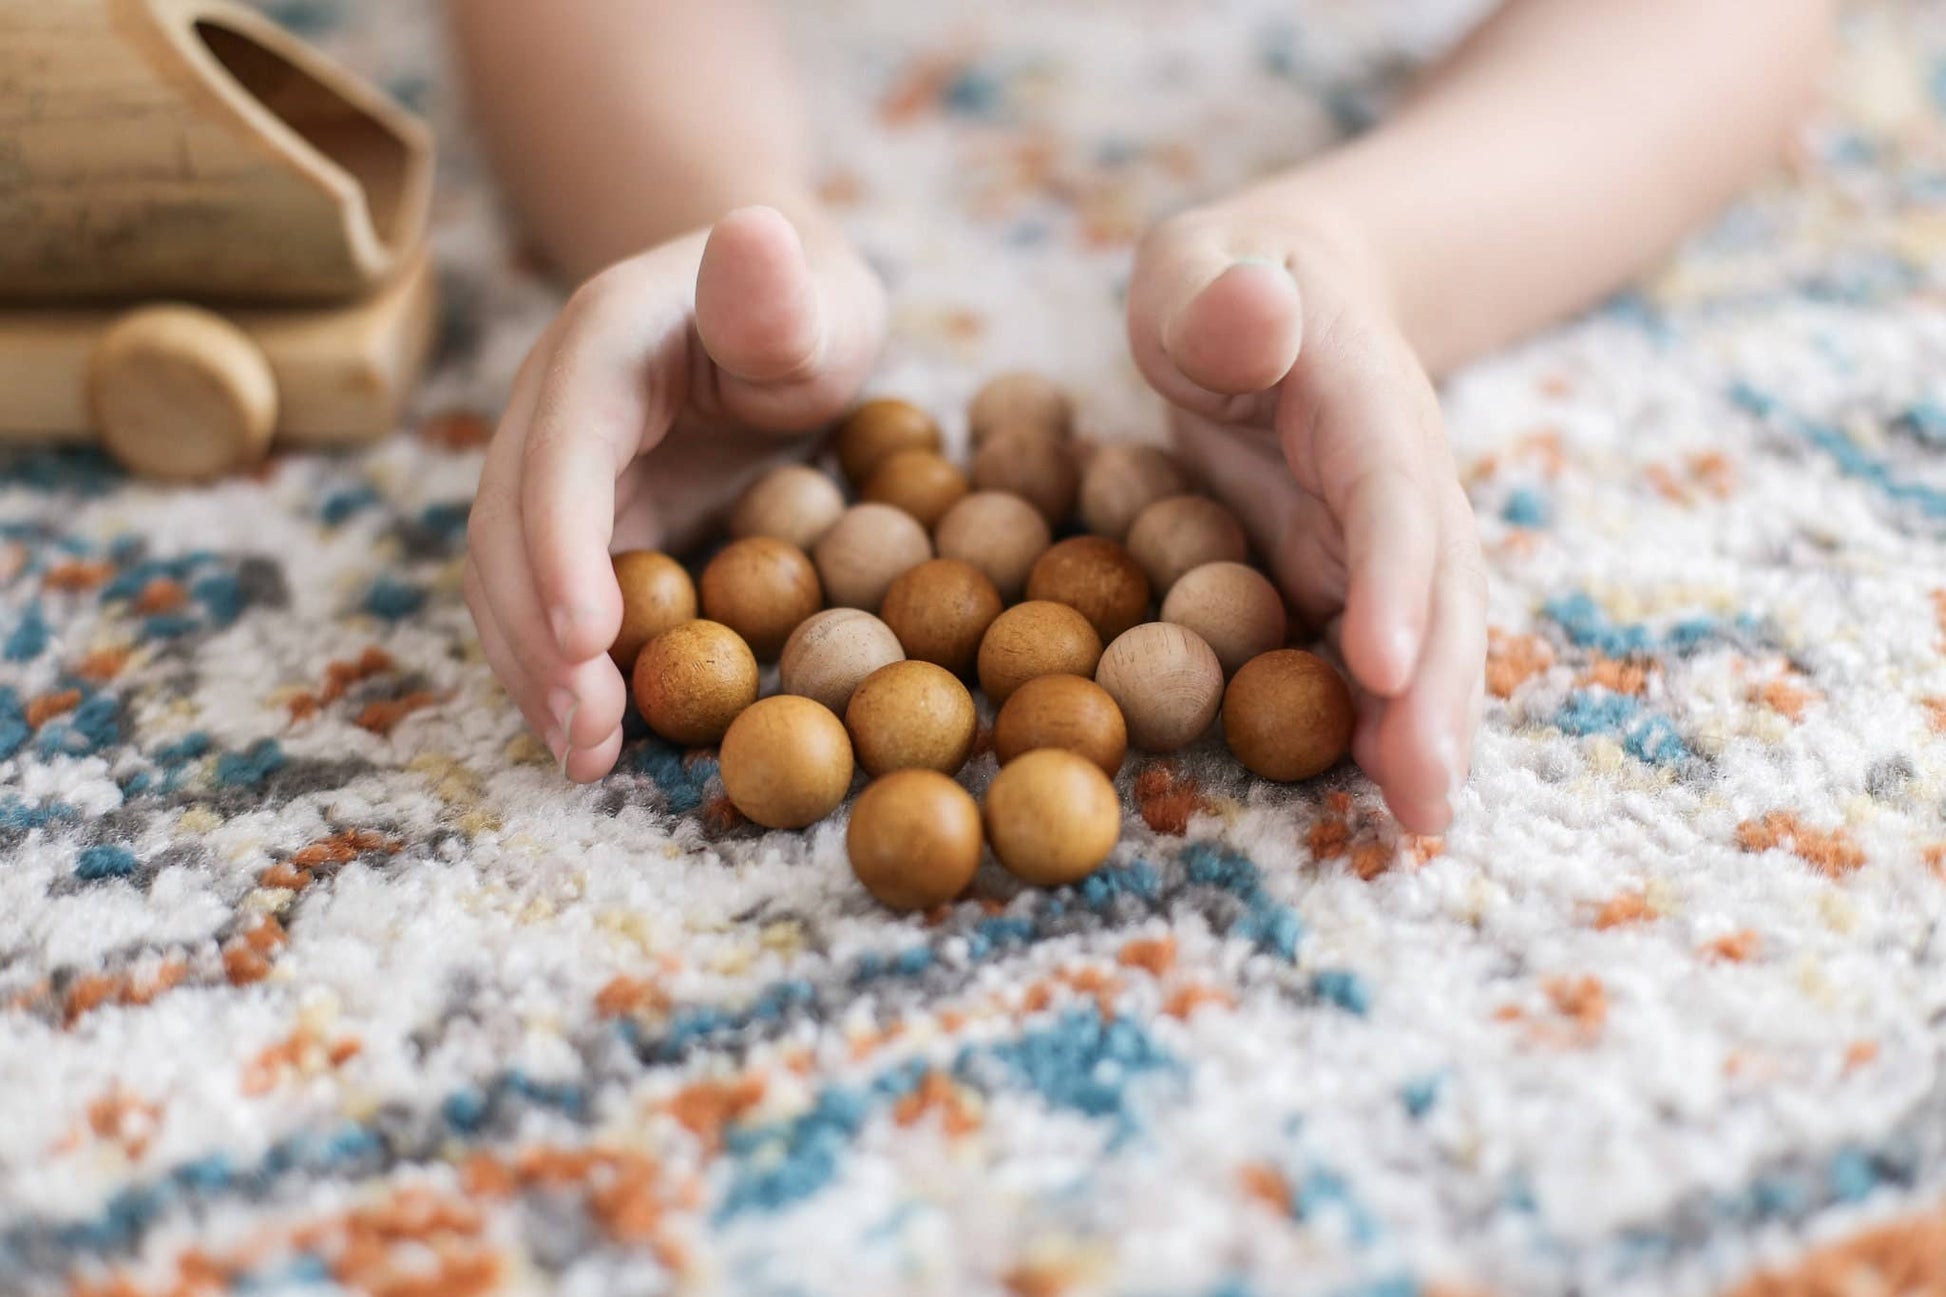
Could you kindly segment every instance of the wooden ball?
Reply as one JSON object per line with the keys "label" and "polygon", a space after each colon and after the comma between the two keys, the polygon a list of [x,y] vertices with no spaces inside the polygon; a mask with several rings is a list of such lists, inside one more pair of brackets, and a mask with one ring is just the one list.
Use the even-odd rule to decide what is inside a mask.
{"label": "wooden ball", "polygon": [[889,774],[870,783],[853,805],[846,837],[848,856],[858,881],[880,902],[896,910],[923,910],[952,901],[971,881],[980,863],[984,840],[980,811],[971,795],[952,779],[933,770],[906,769]]}
{"label": "wooden ball", "polygon": [[1030,372],[1013,372],[999,375],[985,383],[974,396],[968,407],[969,438],[976,447],[996,431],[1024,428],[1058,438],[1066,438],[1072,430],[1073,412],[1071,400],[1061,387],[1043,376]]}
{"label": "wooden ball", "polygon": [[843,421],[833,439],[833,447],[845,477],[855,486],[862,486],[882,461],[895,452],[910,449],[937,451],[943,446],[939,428],[931,416],[917,406],[903,400],[884,398],[864,402]]}
{"label": "wooden ball", "polygon": [[795,546],[774,537],[749,537],[726,545],[705,567],[699,583],[703,616],[727,625],[742,637],[760,660],[774,660],[795,628],[823,606],[818,574],[810,559]]}
{"label": "wooden ball", "polygon": [[1026,591],[1029,600],[1049,600],[1073,607],[1087,618],[1105,644],[1143,620],[1147,613],[1150,599],[1149,583],[1141,567],[1121,544],[1100,536],[1077,536],[1054,544],[1036,562],[1029,575]]}
{"label": "wooden ball", "polygon": [[780,829],[802,828],[823,818],[843,802],[853,777],[853,752],[844,726],[830,710],[808,698],[780,694],[761,700],[743,711],[725,733],[718,757],[726,796],[747,818],[766,827]]}
{"label": "wooden ball", "polygon": [[1126,753],[1127,731],[1121,711],[1107,691],[1090,680],[1071,674],[1039,676],[1024,683],[1010,696],[996,718],[993,739],[997,759],[1003,765],[1030,751],[1051,747],[1075,752],[1099,766],[1110,778],[1119,771]]}
{"label": "wooden ball", "polygon": [[878,618],[859,609],[840,608],[821,611],[802,622],[786,642],[780,657],[780,691],[810,697],[841,716],[858,684],[878,668],[905,658],[896,634]]}
{"label": "wooden ball", "polygon": [[969,487],[965,474],[943,456],[932,450],[898,450],[882,459],[861,490],[863,500],[889,504],[906,512],[927,529],[932,528],[948,510],[968,493]]}
{"label": "wooden ball", "polygon": [[844,496],[835,482],[823,473],[799,463],[776,467],[754,481],[737,500],[729,519],[729,533],[734,539],[769,535],[809,552],[845,511]]}
{"label": "wooden ball", "polygon": [[1293,649],[1277,649],[1252,658],[1235,674],[1224,696],[1223,731],[1231,751],[1246,768],[1264,778],[1276,781],[1298,781],[1322,773],[1341,759],[1349,748],[1355,719],[1352,697],[1344,680],[1330,663],[1311,653]]}
{"label": "wooden ball", "polygon": [[1079,518],[1088,531],[1120,541],[1125,538],[1135,518],[1152,502],[1189,492],[1191,484],[1186,474],[1167,452],[1155,446],[1137,443],[1116,443],[1100,447],[1089,460],[1081,478],[1078,500]]}
{"label": "wooden ball", "polygon": [[1246,662],[1283,644],[1289,616],[1277,589],[1263,573],[1243,563],[1220,561],[1193,568],[1178,579],[1163,603],[1160,616],[1163,621],[1182,625],[1197,633],[1214,650],[1227,676],[1232,675]]}
{"label": "wooden ball", "polygon": [[1243,562],[1248,556],[1248,543],[1243,528],[1231,512],[1213,499],[1192,495],[1180,495],[1151,503],[1137,516],[1127,536],[1126,545],[1143,568],[1159,597],[1165,597],[1178,578],[1193,568],[1217,561]]}
{"label": "wooden ball", "polygon": [[868,502],[852,506],[821,539],[814,552],[816,566],[829,604],[877,611],[889,586],[898,576],[932,557],[931,543],[924,529],[907,513],[890,505]]}
{"label": "wooden ball", "polygon": [[611,562],[622,599],[622,624],[609,654],[624,673],[630,672],[643,646],[669,628],[697,617],[697,591],[686,570],[674,559],[659,551],[633,550],[612,555]]}
{"label": "wooden ball", "polygon": [[638,708],[652,730],[670,741],[687,747],[718,743],[737,716],[757,700],[759,685],[758,663],[745,642],[728,627],[714,621],[692,620],[669,629],[648,643],[635,660],[631,688]]}
{"label": "wooden ball", "polygon": [[1103,653],[1094,678],[1114,699],[1124,715],[1131,743],[1150,752],[1172,752],[1190,744],[1208,730],[1221,704],[1224,687],[1223,670],[1213,650],[1194,632],[1169,622],[1151,622],[1135,627],[1116,639]]}
{"label": "wooden ball", "polygon": [[938,523],[935,538],[940,557],[963,559],[983,571],[993,582],[1005,601],[1019,599],[1034,561],[1051,545],[1049,525],[1035,507],[1017,495],[998,491],[979,491],[967,496],[953,506]]}
{"label": "wooden ball", "polygon": [[1074,506],[1079,476],[1069,444],[1044,432],[1024,427],[997,432],[980,446],[972,462],[972,480],[979,489],[1011,492],[1026,500],[1038,510],[1051,528],[1062,526]]}
{"label": "wooden ball", "polygon": [[855,690],[844,716],[860,766],[874,776],[900,769],[923,768],[951,774],[959,770],[971,752],[977,730],[977,714],[970,692],[953,674],[931,663],[909,660],[888,664],[866,678]]}
{"label": "wooden ball", "polygon": [[117,318],[94,345],[83,383],[90,415],[107,451],[136,474],[165,480],[197,481],[240,470],[263,459],[270,445],[280,409],[278,385],[267,357],[257,342],[229,319],[199,307],[167,304],[139,308]]}
{"label": "wooden ball", "polygon": [[979,646],[989,626],[1002,612],[1004,604],[992,581],[972,564],[952,558],[936,558],[906,571],[892,583],[881,606],[881,616],[897,637],[906,657],[936,664],[962,676],[973,668]]}
{"label": "wooden ball", "polygon": [[1054,747],[1031,751],[1002,767],[990,784],[985,797],[984,818],[988,841],[1001,864],[1021,879],[1040,886],[1057,886],[1078,881],[1094,871],[1109,855],[1119,838],[1121,823],[1120,806],[1112,783],[1095,763],[1075,753]]}
{"label": "wooden ball", "polygon": [[1016,689],[1030,679],[1049,674],[1071,674],[1092,677],[1103,650],[1100,638],[1086,618],[1067,605],[1046,601],[1029,601],[1014,606],[995,619],[982,641],[976,664],[981,687],[995,706],[1003,705]]}

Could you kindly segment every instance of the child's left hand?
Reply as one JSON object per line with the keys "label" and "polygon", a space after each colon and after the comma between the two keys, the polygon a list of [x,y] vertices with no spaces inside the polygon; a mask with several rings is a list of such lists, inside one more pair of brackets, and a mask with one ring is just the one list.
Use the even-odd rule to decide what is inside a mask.
{"label": "child's left hand", "polygon": [[1382,271],[1351,230],[1316,212],[1301,216],[1249,194],[1157,225],[1138,251],[1127,311],[1132,354],[1150,383],[1176,408],[1178,445],[1188,462],[1235,508],[1298,614],[1337,642],[1353,679],[1359,714],[1352,753],[1407,830],[1442,832],[1466,774],[1484,695],[1485,576],[1470,505],[1458,481],[1433,385],[1394,318]]}

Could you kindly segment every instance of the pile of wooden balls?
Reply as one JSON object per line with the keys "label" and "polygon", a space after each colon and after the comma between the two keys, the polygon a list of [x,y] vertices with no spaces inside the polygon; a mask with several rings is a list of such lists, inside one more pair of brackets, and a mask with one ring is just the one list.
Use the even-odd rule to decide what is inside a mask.
{"label": "pile of wooden balls", "polygon": [[[1349,744],[1354,712],[1345,682],[1324,659],[1286,646],[1287,612],[1273,583],[1250,563],[1245,532],[1226,507],[1200,494],[1167,452],[1142,444],[1108,444],[1087,453],[1071,439],[1072,406],[1059,387],[1033,374],[1010,374],[987,383],[970,405],[971,471],[948,460],[936,421],[912,403],[883,398],[860,405],[838,429],[832,447],[855,504],[831,476],[802,464],[773,469],[742,493],[728,521],[731,538],[693,582],[674,558],[644,550],[614,556],[626,614],[613,653],[651,730],[682,746],[718,745],[725,794],[748,819],[771,828],[804,828],[838,808],[860,766],[872,780],[853,807],[846,842],[856,876],[882,902],[903,910],[951,901],[968,885],[989,845],[1001,865],[1031,884],[1057,885],[1082,879],[1108,857],[1120,833],[1120,806],[1111,781],[1130,746],[1165,754],[1198,740],[1221,715],[1226,743],[1245,767],[1268,780],[1303,780],[1336,764]],[[981,809],[953,777],[974,750],[979,717],[969,679],[998,707],[991,740],[1000,764]],[[760,660],[779,662],[779,692],[760,699]]]}

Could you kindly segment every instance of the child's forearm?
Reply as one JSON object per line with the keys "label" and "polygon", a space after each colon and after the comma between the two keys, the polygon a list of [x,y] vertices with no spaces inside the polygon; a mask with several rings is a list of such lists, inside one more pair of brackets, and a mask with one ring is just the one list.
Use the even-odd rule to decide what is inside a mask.
{"label": "child's forearm", "polygon": [[1638,272],[1772,162],[1816,91],[1830,19],[1823,0],[1511,0],[1423,83],[1390,121],[1347,147],[1264,186],[1263,197],[1338,223],[1360,247],[1370,250],[1412,342],[1429,368],[1441,372],[1597,300]]}
{"label": "child's forearm", "polygon": [[545,254],[576,279],[750,202],[777,206],[801,222],[815,218],[805,138],[788,60],[764,6],[751,0],[629,0],[452,0],[447,9],[474,116],[504,183]]}

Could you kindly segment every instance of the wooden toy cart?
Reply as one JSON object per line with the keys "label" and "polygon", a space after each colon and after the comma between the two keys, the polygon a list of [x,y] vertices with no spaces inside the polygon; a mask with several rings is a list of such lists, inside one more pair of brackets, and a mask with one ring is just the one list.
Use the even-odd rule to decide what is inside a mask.
{"label": "wooden toy cart", "polygon": [[271,444],[340,445],[372,440],[390,430],[425,361],[434,327],[434,281],[424,246],[432,164],[431,136],[422,122],[254,11],[224,0],[0,0],[0,441],[98,440],[137,473],[194,480],[246,468]]}

